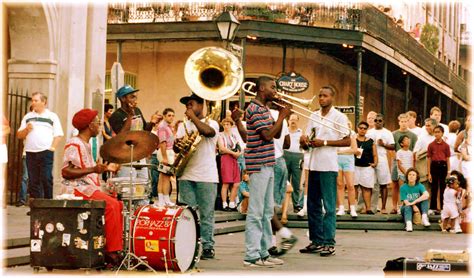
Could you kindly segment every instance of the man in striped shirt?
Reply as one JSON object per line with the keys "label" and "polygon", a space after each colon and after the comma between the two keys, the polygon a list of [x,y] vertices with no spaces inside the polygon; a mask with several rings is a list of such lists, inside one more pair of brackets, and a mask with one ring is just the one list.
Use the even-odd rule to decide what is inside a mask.
{"label": "man in striped shirt", "polygon": [[245,156],[247,172],[250,174],[249,193],[251,197],[250,199],[246,221],[245,241],[246,249],[244,261],[244,266],[263,266],[272,267],[278,264],[283,264],[282,260],[270,256],[268,250],[271,246],[272,231],[271,224],[271,219],[273,215],[273,192],[275,156],[273,138],[279,138],[281,131],[284,118],[288,116],[291,111],[287,108],[282,109],[276,122],[274,122],[269,110],[264,104],[268,101],[277,100],[276,89],[276,82],[271,78],[263,76],[258,78],[256,83],[257,95],[255,99],[251,101],[246,111],[247,133],[247,147],[245,151]]}

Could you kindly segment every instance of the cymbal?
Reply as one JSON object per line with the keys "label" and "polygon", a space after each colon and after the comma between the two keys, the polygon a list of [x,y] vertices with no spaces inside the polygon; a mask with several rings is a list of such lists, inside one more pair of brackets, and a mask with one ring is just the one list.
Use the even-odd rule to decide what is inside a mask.
{"label": "cymbal", "polygon": [[[102,145],[100,149],[100,154],[105,161],[117,163],[124,163],[132,161],[136,161],[146,157],[149,155],[158,147],[159,141],[158,137],[152,133],[147,131],[129,131],[118,134]],[[133,157],[131,157],[131,146],[133,143]]]}

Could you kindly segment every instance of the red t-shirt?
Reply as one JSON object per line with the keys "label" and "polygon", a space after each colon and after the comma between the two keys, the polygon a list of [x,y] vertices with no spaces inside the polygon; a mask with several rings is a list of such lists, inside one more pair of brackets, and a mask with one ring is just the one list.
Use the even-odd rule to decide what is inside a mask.
{"label": "red t-shirt", "polygon": [[449,159],[450,155],[450,149],[448,144],[443,140],[440,141],[442,142],[437,142],[435,139],[433,142],[428,145],[427,156],[432,161],[446,161]]}

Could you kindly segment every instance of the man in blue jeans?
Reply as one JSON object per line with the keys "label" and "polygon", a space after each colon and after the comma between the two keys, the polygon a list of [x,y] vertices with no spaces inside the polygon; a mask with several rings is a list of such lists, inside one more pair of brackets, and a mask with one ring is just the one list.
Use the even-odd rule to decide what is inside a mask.
{"label": "man in blue jeans", "polygon": [[63,134],[61,124],[57,115],[46,108],[47,98],[43,93],[37,92],[32,94],[32,104],[33,110],[25,115],[17,132],[18,139],[25,139],[24,146],[26,153],[26,162],[31,186],[29,190],[31,198],[37,198],[52,199],[53,195],[53,179],[52,172],[54,157],[54,152],[57,145]]}
{"label": "man in blue jeans", "polygon": [[269,101],[277,99],[275,81],[271,78],[263,76],[258,78],[256,84],[257,94],[256,98],[251,101],[246,111],[247,135],[247,147],[245,151],[245,158],[247,171],[250,175],[249,191],[250,197],[246,221],[245,240],[246,250],[244,260],[244,266],[251,266],[270,267],[283,264],[281,259],[271,257],[268,250],[271,246],[272,233],[271,220],[274,210],[274,194],[273,196],[274,178],[275,152],[273,138],[279,138],[281,132],[283,121],[291,111],[287,108],[282,109],[279,114],[278,118],[275,123],[269,111],[265,104]]}
{"label": "man in blue jeans", "polygon": [[[302,253],[319,253],[324,257],[335,255],[336,210],[336,199],[338,167],[337,159],[337,151],[338,147],[350,146],[350,131],[347,127],[347,117],[332,106],[332,103],[336,93],[334,88],[330,86],[323,86],[319,92],[319,102],[321,109],[311,114],[311,120],[308,124],[306,135],[314,133],[314,138],[309,138],[303,134],[300,140],[300,144],[305,148],[311,147],[309,166],[308,196],[307,202],[310,244],[299,251]],[[326,213],[323,214],[323,206]]]}
{"label": "man in blue jeans", "polygon": [[219,131],[219,124],[214,120],[205,118],[203,114],[203,106],[204,100],[194,93],[190,96],[181,97],[180,102],[186,106],[186,112],[187,120],[180,124],[177,131],[174,151],[177,153],[181,152],[178,146],[179,141],[183,139],[188,132],[191,133],[198,131],[201,138],[200,143],[196,146],[196,150],[189,160],[181,176],[178,177],[179,193],[179,201],[199,210],[201,243],[203,248],[201,259],[213,259],[215,256],[214,243],[214,205],[217,194],[218,173],[216,159],[216,147]]}

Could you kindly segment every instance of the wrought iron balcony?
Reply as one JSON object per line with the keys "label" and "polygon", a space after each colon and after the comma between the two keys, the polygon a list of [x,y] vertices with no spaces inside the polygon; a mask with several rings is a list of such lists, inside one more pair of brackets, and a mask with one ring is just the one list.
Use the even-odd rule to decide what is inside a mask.
{"label": "wrought iron balcony", "polygon": [[359,30],[360,14],[361,4],[357,3],[324,4],[310,3],[300,3],[296,4],[286,3],[264,4],[235,4],[213,3],[161,3],[155,2],[141,3],[137,2],[123,3],[109,3],[108,24],[159,22],[212,21],[225,10],[231,11],[240,20],[258,20],[309,26],[355,30]]}

